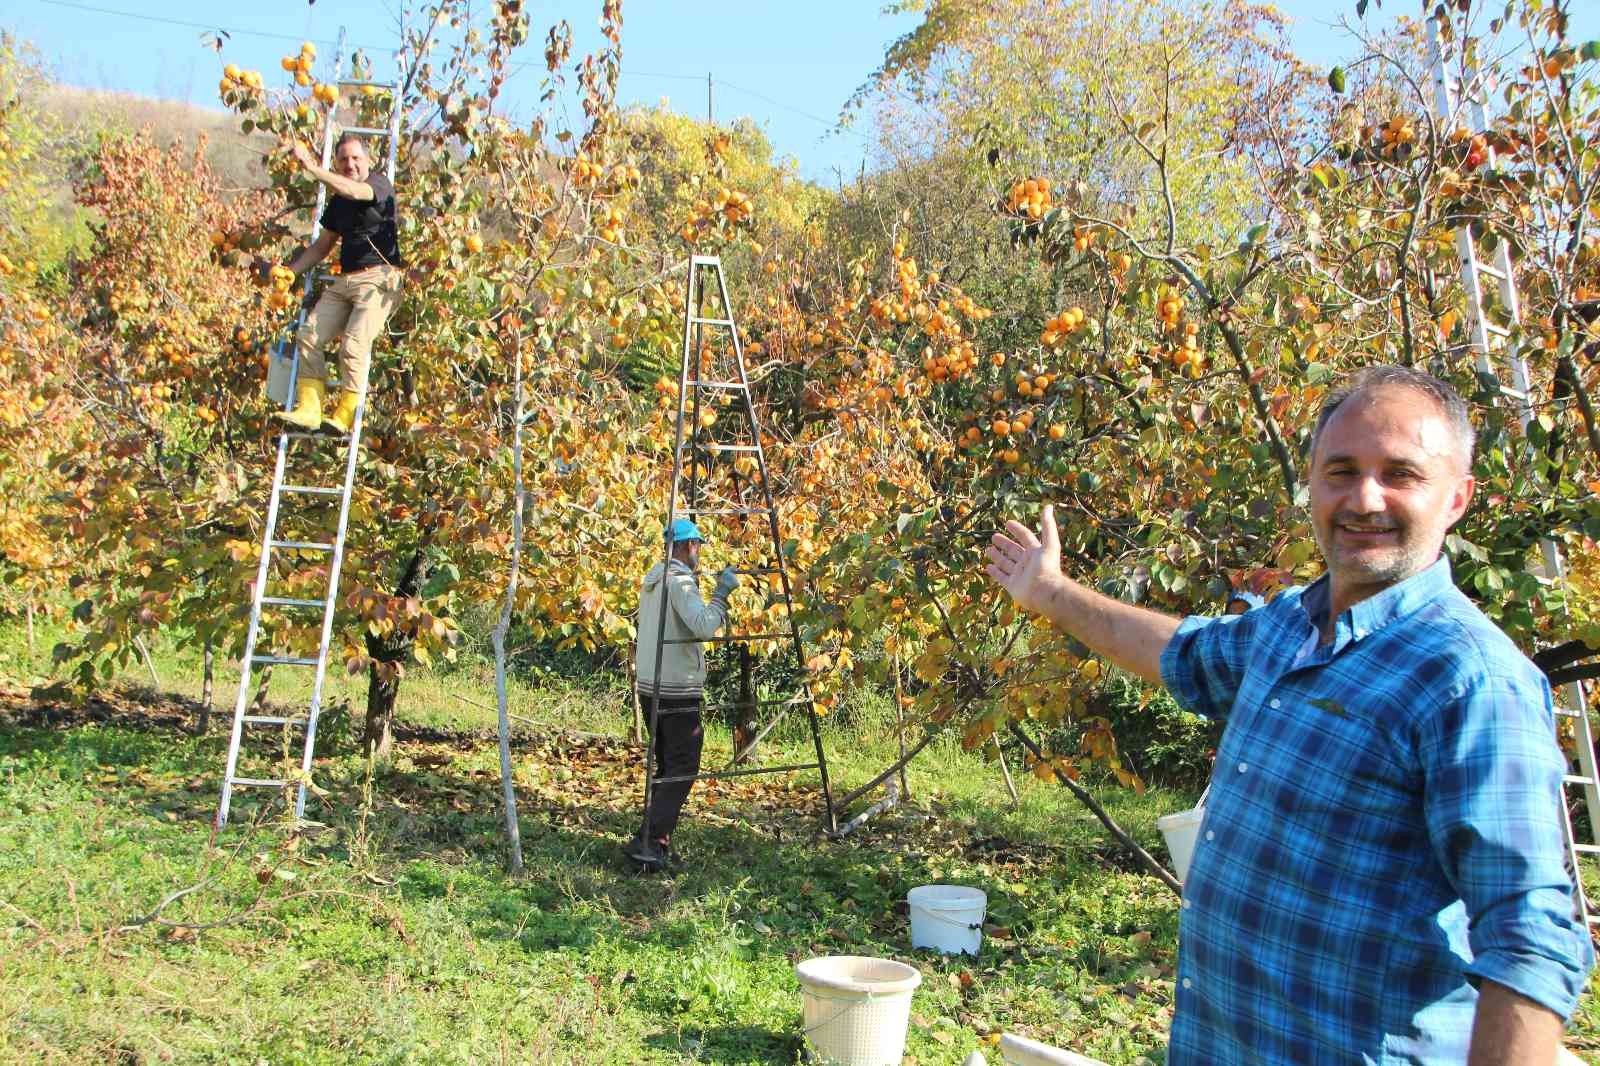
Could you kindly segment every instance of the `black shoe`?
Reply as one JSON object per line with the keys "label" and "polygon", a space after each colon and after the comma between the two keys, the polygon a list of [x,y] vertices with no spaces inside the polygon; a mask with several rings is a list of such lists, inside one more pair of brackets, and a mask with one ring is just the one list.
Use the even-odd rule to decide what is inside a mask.
{"label": "black shoe", "polygon": [[623,848],[623,852],[626,857],[638,864],[647,871],[658,871],[664,869],[669,861],[669,852],[655,841],[646,838],[641,835],[634,835]]}

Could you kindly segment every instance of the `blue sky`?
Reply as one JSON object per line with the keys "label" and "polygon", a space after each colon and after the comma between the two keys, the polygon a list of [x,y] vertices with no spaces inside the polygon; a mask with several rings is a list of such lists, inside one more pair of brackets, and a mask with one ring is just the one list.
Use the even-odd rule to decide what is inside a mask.
{"label": "blue sky", "polygon": [[[625,0],[623,100],[653,104],[665,98],[677,109],[700,116],[706,113],[706,74],[715,78],[713,102],[717,117],[749,116],[763,126],[780,153],[795,156],[805,177],[832,182],[836,173],[855,174],[866,152],[865,140],[854,131],[829,132],[841,106],[881,60],[886,45],[918,24],[917,15],[885,16],[875,0]],[[0,25],[35,45],[62,81],[91,88],[126,91],[215,107],[220,58],[200,44],[207,27],[231,31],[224,59],[261,70],[271,85],[281,75],[276,61],[308,38],[318,42],[325,59],[341,24],[354,42],[371,47],[380,69],[395,40],[401,0],[274,0],[270,4],[187,0],[0,0]],[[1355,44],[1333,25],[1341,15],[1354,21],[1354,0],[1286,0],[1277,6],[1292,18],[1294,47],[1310,62],[1327,66],[1353,53]],[[527,2],[536,37],[560,17],[572,21],[578,54],[597,43],[598,0]],[[1600,37],[1600,3],[1577,3],[1575,38]],[[1367,16],[1373,25],[1422,10],[1420,0],[1391,0]],[[538,86],[532,82],[508,94],[514,109],[531,107]],[[538,39],[529,45],[530,59],[541,53]]]}

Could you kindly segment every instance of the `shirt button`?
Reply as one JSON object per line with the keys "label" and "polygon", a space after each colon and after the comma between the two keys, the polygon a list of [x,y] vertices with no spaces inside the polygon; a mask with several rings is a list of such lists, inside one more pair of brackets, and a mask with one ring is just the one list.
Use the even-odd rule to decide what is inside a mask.
{"label": "shirt button", "polygon": [[1190,989],[1192,985],[1191,979],[1187,978],[1182,978],[1182,987],[1185,989]]}
{"label": "shirt button", "polygon": [[1281,704],[1281,700],[1277,698],[1271,699],[1269,704],[1271,708],[1276,709],[1280,708]]}
{"label": "shirt button", "polygon": [[1248,764],[1243,762],[1238,764],[1237,769],[1240,774],[1245,774],[1248,770]]}
{"label": "shirt button", "polygon": [[1215,837],[1214,831],[1208,830],[1205,835],[1205,839],[1208,841],[1212,841]]}

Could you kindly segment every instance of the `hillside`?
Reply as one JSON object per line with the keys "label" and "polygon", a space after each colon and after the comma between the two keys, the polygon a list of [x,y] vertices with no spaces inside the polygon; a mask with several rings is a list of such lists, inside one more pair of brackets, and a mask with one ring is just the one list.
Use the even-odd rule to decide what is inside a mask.
{"label": "hillside", "polygon": [[51,133],[43,151],[45,171],[59,179],[49,198],[49,213],[64,232],[83,231],[82,211],[73,204],[71,186],[82,174],[97,138],[102,134],[150,129],[160,145],[177,141],[191,148],[204,140],[206,159],[222,181],[225,193],[260,187],[265,183],[259,165],[261,151],[271,142],[267,135],[241,135],[237,120],[223,111],[125,93],[90,90],[54,83],[28,82],[27,102],[40,113]]}

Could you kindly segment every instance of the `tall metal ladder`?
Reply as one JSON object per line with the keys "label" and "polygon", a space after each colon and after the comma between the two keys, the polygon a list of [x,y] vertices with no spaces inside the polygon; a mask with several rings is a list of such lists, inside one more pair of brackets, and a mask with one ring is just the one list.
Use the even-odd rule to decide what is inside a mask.
{"label": "tall metal ladder", "polygon": [[[1486,264],[1468,225],[1455,231],[1472,348],[1481,380],[1501,381],[1493,360],[1497,354],[1504,362],[1512,383],[1498,390],[1515,404],[1519,423],[1525,433],[1534,417],[1530,374],[1519,350],[1521,332],[1491,321],[1484,310],[1485,277],[1494,283],[1499,302],[1512,328],[1520,324],[1520,302],[1509,245],[1505,239],[1497,240]],[[1588,926],[1600,926],[1600,914],[1595,914],[1584,892],[1580,863],[1581,857],[1600,855],[1600,844],[1592,837],[1600,817],[1600,774],[1596,765],[1593,730],[1581,681],[1563,685],[1556,701],[1555,715],[1572,722],[1578,772],[1563,775],[1563,800],[1568,789],[1581,788],[1591,828],[1591,840],[1578,841],[1566,802],[1562,806],[1564,837],[1575,882],[1580,913]],[[1436,18],[1428,19],[1435,115],[1441,128],[1458,121],[1457,102],[1464,103],[1467,121],[1474,133],[1486,132],[1490,125],[1485,103],[1489,87],[1478,77],[1464,87],[1456,85]],[[1555,581],[1565,581],[1565,567],[1558,543],[1546,537],[1541,542],[1544,576]],[[1495,155],[1491,146],[1485,167],[1494,168]]]}
{"label": "tall metal ladder", "polygon": [[[649,742],[646,754],[643,833],[648,830],[649,807],[656,787],[670,783],[814,769],[820,772],[827,830],[835,833],[837,825],[826,758],[801,637],[794,614],[792,593],[760,431],[750,391],[741,340],[732,309],[719,256],[690,255],[686,288],[682,359],[680,365],[673,468],[666,517],[666,529],[680,516],[762,517],[768,533],[772,564],[737,571],[762,582],[777,575],[786,624],[782,631],[734,633],[709,638],[705,643],[741,643],[784,640],[792,651],[800,680],[800,693],[789,698],[761,701],[752,693],[746,707],[754,710],[773,709],[773,717],[736,750],[728,768],[687,775],[657,776],[655,759],[660,715],[675,712],[659,710],[651,700]],[[738,766],[795,706],[805,706],[817,761],[796,764],[746,767]],[[760,506],[747,506],[743,499],[729,501],[731,506],[706,506],[702,501],[701,468],[721,454],[753,456]],[[715,441],[711,429],[701,424],[702,400],[707,393],[731,393],[738,397],[747,442]],[[733,375],[724,380],[702,377],[710,372],[700,355],[704,342],[724,330],[733,354]],[[653,686],[658,692],[664,646],[697,642],[694,638],[670,639],[666,637],[667,600],[665,596],[657,619],[639,619],[640,628],[655,622],[656,666]],[[704,315],[708,295],[719,301],[720,311]],[[664,567],[671,564],[671,542],[665,541]]]}
{"label": "tall metal ladder", "polygon": [[[330,645],[351,500],[365,410],[365,392],[354,414],[349,436],[286,429],[279,434],[267,514],[262,539],[224,775],[214,831],[225,827],[235,787],[283,788],[296,784],[295,818],[303,817]],[[245,726],[272,726],[283,730],[304,729],[303,750],[299,774],[288,778],[241,776],[237,771]],[[311,699],[304,717],[248,713],[256,667],[313,667],[314,675]],[[321,609],[320,643],[315,657],[256,653],[263,607],[295,611]],[[273,552],[312,552],[329,556],[328,578],[324,598],[315,599],[267,594]],[[346,446],[342,482],[336,486],[285,483],[285,469],[292,440],[328,443],[342,440]],[[337,527],[332,541],[281,539],[276,534],[285,497],[338,498]],[[387,139],[385,175],[394,180],[402,113],[401,98],[406,62],[403,50],[397,58],[401,73],[393,83],[343,77],[336,81],[343,100],[344,91],[372,86],[388,93],[388,122],[382,127],[343,127],[344,132]],[[325,113],[320,164],[326,169],[332,159],[337,105]],[[311,241],[318,238],[328,189],[319,181],[311,228]],[[308,315],[303,298],[293,333],[278,340],[278,358],[290,347]],[[346,30],[340,28],[333,67],[336,77],[344,67]],[[307,270],[302,295],[308,298],[315,282],[331,275],[324,269]],[[295,350],[284,409],[293,405],[299,353]]]}

